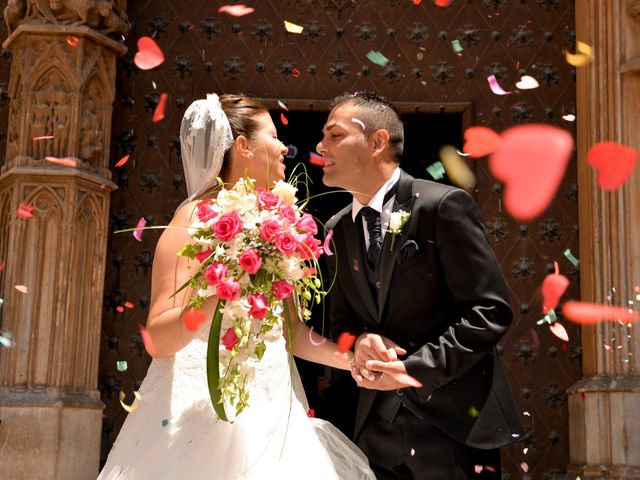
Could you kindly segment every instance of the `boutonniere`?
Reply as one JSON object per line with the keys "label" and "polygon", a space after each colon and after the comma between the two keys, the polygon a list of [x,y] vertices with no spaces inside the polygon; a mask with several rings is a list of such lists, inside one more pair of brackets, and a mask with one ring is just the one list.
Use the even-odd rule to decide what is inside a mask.
{"label": "boutonniere", "polygon": [[397,235],[400,234],[404,226],[408,221],[410,217],[410,213],[403,210],[398,210],[390,214],[389,223],[387,231],[389,233],[392,235],[390,250],[393,251],[395,240]]}

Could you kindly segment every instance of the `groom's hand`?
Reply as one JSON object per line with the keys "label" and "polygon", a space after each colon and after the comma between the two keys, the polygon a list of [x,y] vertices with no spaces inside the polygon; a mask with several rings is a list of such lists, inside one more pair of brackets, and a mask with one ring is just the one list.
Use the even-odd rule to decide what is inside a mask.
{"label": "groom's hand", "polygon": [[379,390],[389,390],[400,389],[410,387],[420,388],[424,385],[420,381],[408,374],[405,366],[402,361],[383,362],[376,360],[370,360],[366,362],[365,367],[368,371],[374,372],[379,375],[373,380],[364,379],[357,384],[364,388]]}
{"label": "groom's hand", "polygon": [[355,368],[352,368],[352,375],[358,383],[362,381],[363,377],[369,381],[374,381],[378,373],[370,371],[365,365],[367,361],[374,360],[385,362],[392,362],[397,361],[399,355],[405,355],[406,351],[391,340],[387,338],[377,334],[367,332],[360,335],[356,341],[354,350],[355,356]]}

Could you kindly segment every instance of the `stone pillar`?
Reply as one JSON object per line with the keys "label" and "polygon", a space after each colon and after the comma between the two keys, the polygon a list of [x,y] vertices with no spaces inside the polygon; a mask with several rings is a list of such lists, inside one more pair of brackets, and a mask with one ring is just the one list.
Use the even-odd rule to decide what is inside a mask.
{"label": "stone pillar", "polygon": [[[4,16],[11,33],[3,46],[13,52],[9,90],[11,100],[5,164],[0,168],[0,260],[6,264],[0,275],[0,298],[5,299],[0,315],[0,331],[10,333],[15,341],[13,348],[0,347],[0,478],[86,480],[96,478],[98,471],[103,407],[97,387],[99,350],[110,192],[115,189],[108,166],[112,106],[115,96],[115,61],[127,48],[104,34],[128,25],[120,4],[108,1],[88,2],[59,0],[55,2],[10,1]],[[16,213],[21,204],[33,207],[31,219],[17,218]],[[67,166],[50,162],[45,157],[63,158],[76,164]],[[27,292],[16,289],[16,285],[25,285]]]}
{"label": "stone pillar", "polygon": [[[638,309],[640,276],[640,168],[636,169],[623,187],[610,194],[597,187],[595,174],[586,161],[587,150],[595,143],[607,140],[619,142],[640,151],[640,40],[640,0],[581,0],[576,3],[577,39],[594,46],[595,62],[577,70],[579,186],[580,219],[581,293],[583,301],[606,303]],[[570,450],[571,463],[567,478],[574,480],[578,474],[582,479],[640,479],[640,338],[639,325],[608,322],[592,327],[584,327],[582,333],[584,378],[569,390]]]}

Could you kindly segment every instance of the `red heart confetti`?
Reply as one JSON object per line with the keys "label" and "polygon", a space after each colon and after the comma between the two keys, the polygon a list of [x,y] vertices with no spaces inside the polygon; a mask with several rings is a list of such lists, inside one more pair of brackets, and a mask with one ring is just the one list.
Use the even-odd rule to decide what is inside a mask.
{"label": "red heart confetti", "polygon": [[557,307],[559,300],[566,290],[570,282],[564,275],[559,274],[558,262],[554,262],[555,266],[555,273],[547,275],[544,280],[542,285],[543,307],[543,312],[546,314]]}
{"label": "red heart confetti", "polygon": [[115,164],[116,169],[118,167],[124,166],[123,165],[129,160],[130,156],[131,155],[127,155],[123,157]]}
{"label": "red heart confetti", "polygon": [[309,409],[307,413],[307,416],[310,418],[315,418],[315,413],[314,409]]}
{"label": "red heart confetti", "polygon": [[137,67],[142,70],[149,70],[159,66],[164,62],[165,58],[163,52],[153,39],[144,35],[138,41],[138,51],[134,57],[134,62]]}
{"label": "red heart confetti", "polygon": [[588,164],[597,171],[597,183],[603,189],[609,191],[615,190],[622,186],[633,171],[636,165],[637,159],[637,152],[631,148],[614,142],[606,141],[594,145],[589,151],[587,155]]}
{"label": "red heart confetti", "polygon": [[513,127],[502,133],[502,146],[490,157],[489,166],[493,176],[505,183],[504,199],[506,208],[515,219],[527,222],[543,212],[552,200],[565,172],[573,147],[573,138],[568,131],[552,126],[539,124],[532,124]]}
{"label": "red heart confetti", "polygon": [[33,206],[28,204],[21,204],[18,208],[16,212],[16,214],[17,218],[26,219],[32,218],[33,214]]}
{"label": "red heart confetti", "polygon": [[51,156],[46,156],[45,159],[48,162],[64,166],[74,168],[78,165],[77,164],[76,160],[69,158],[59,158]]}
{"label": "red heart confetti", "polygon": [[218,8],[218,13],[226,13],[230,15],[238,17],[253,13],[255,9],[251,7],[248,7],[242,4],[235,5],[224,5]]}
{"label": "red heart confetti", "polygon": [[325,159],[321,156],[313,152],[310,152],[309,157],[309,162],[313,165],[319,166],[322,167],[325,165]]}
{"label": "red heart confetti", "polygon": [[569,337],[567,332],[563,325],[558,322],[555,322],[549,326],[549,328],[554,335],[560,339],[566,342],[570,341],[569,340]]}
{"label": "red heart confetti", "polygon": [[[451,0],[435,0],[435,5],[442,8],[447,7],[451,4]],[[414,4],[415,2],[415,0],[414,0]]]}
{"label": "red heart confetti", "polygon": [[125,301],[124,306],[125,307],[129,309],[131,309],[135,307],[135,306],[132,302],[128,301]]}
{"label": "red heart confetti", "polygon": [[280,119],[283,125],[287,126],[289,122],[288,120],[283,113],[280,114]]}
{"label": "red heart confetti", "polygon": [[300,76],[301,72],[296,66],[294,69],[293,67],[292,73],[291,71],[293,77],[296,78],[298,78]]}
{"label": "red heart confetti", "polygon": [[119,305],[119,306],[116,307],[116,309],[119,313],[123,313],[125,309],[124,308],[124,307]]}
{"label": "red heart confetti", "polygon": [[188,310],[183,313],[183,317],[185,326],[189,331],[194,332],[198,330],[200,326],[206,319],[205,313],[200,310]]}
{"label": "red heart confetti", "polygon": [[338,351],[341,353],[345,353],[351,349],[356,340],[355,336],[347,332],[342,332],[337,341]]}
{"label": "red heart confetti", "polygon": [[66,43],[71,46],[74,47],[78,45],[79,41],[77,37],[69,35],[69,36],[66,37]]}
{"label": "red heart confetti", "polygon": [[635,322],[640,320],[640,312],[633,312],[626,308],[585,302],[572,301],[568,301],[564,303],[562,310],[564,317],[573,322],[581,324],[596,324],[605,321]]}
{"label": "red heart confetti", "polygon": [[499,134],[487,127],[481,126],[474,126],[466,129],[464,136],[465,141],[463,149],[466,154],[473,158],[479,158],[493,153],[499,149],[502,144],[502,140]]}
{"label": "red heart confetti", "polygon": [[168,93],[161,93],[159,101],[154,111],[152,122],[157,123],[165,118],[165,111],[168,99]]}

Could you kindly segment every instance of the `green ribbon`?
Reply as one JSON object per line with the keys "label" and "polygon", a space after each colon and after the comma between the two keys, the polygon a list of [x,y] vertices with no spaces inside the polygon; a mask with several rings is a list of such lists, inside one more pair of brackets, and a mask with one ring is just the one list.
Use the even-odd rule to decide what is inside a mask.
{"label": "green ribbon", "polygon": [[207,378],[209,391],[213,407],[219,419],[223,421],[228,421],[224,407],[222,391],[220,387],[219,356],[219,351],[222,317],[222,308],[225,304],[225,300],[219,300],[214,314],[208,340],[206,364],[207,368]]}

